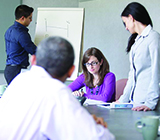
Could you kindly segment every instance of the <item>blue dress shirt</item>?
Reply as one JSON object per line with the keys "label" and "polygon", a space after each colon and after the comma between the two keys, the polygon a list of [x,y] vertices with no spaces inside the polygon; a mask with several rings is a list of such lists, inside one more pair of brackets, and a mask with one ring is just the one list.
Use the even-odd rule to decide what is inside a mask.
{"label": "blue dress shirt", "polygon": [[17,65],[28,66],[29,64],[29,58],[28,54],[34,54],[36,50],[36,48],[35,44],[31,41],[31,38],[28,32],[30,30],[23,25],[15,21],[13,25],[6,31],[5,36],[6,50],[7,56],[6,65],[10,65],[13,64]]}

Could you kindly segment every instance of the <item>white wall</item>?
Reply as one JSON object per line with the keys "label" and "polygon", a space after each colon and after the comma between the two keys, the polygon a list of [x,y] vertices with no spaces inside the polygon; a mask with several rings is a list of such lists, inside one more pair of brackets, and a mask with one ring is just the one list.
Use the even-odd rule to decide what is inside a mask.
{"label": "white wall", "polygon": [[1,10],[0,15],[0,72],[3,72],[5,68],[6,62],[6,57],[5,46],[5,42],[4,35],[7,29],[12,25],[13,25],[15,19],[14,14],[15,9],[21,2],[21,0],[15,0],[11,1],[7,0],[1,0],[0,3],[0,12]]}
{"label": "white wall", "polygon": [[[84,34],[83,51],[84,52],[88,48],[94,46],[98,48],[103,52],[110,64],[110,70],[115,73],[117,81],[119,79],[128,77],[129,67],[129,63],[128,56],[125,51],[130,33],[126,31],[122,22],[120,15],[123,10],[128,3],[133,2],[130,0],[78,0],[66,0],[45,0],[47,1],[41,0],[23,0],[23,3],[31,6],[35,8],[35,10],[33,18],[33,23],[31,23],[30,30],[33,40],[34,38],[35,31],[36,11],[37,7],[80,7],[85,8]],[[160,15],[159,17],[160,9],[160,1],[158,0],[139,0],[136,2],[139,2],[145,6],[149,13],[153,22],[153,28],[159,32],[160,32]]]}
{"label": "white wall", "polygon": [[[101,50],[104,54],[109,62],[110,66],[110,70],[115,73],[117,81],[119,79],[128,77],[129,67],[129,55],[127,55],[125,51],[130,33],[127,31],[125,29],[120,16],[122,11],[128,3],[133,2],[130,0],[94,0],[90,1],[86,0],[86,1],[82,0],[84,1],[79,3],[79,7],[84,7],[85,9],[85,14],[84,43],[84,47],[83,51],[92,46],[95,46]],[[148,11],[151,17],[153,24],[154,29],[160,32],[160,17],[158,13],[160,13],[160,1],[158,0],[139,0],[136,2],[138,2],[144,5]]]}
{"label": "white wall", "polygon": [[4,74],[2,73],[0,73],[0,85],[7,84],[5,78],[4,79]]}

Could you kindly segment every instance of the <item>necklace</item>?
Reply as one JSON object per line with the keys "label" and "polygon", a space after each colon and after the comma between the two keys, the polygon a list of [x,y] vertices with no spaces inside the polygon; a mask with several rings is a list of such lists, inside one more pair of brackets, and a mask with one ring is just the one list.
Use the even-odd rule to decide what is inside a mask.
{"label": "necklace", "polygon": [[[98,95],[99,90],[100,86],[98,84],[95,95]],[[91,94],[93,94],[93,88],[90,89]]]}

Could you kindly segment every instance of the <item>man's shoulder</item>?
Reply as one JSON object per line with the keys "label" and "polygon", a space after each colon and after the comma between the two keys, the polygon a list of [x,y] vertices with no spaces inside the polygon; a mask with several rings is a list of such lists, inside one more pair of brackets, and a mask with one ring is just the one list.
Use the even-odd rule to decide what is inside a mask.
{"label": "man's shoulder", "polygon": [[8,28],[6,32],[8,32],[12,31],[13,33],[13,31],[18,32],[24,32],[25,30],[25,32],[29,30],[27,28],[22,26],[23,25],[18,24],[14,24],[12,25]]}
{"label": "man's shoulder", "polygon": [[62,82],[57,79],[52,78],[48,78],[46,82],[47,82],[47,85],[49,90],[57,92],[61,90],[64,91],[69,92],[68,87]]}
{"label": "man's shoulder", "polygon": [[14,37],[15,38],[16,37],[17,38],[21,36],[26,34],[27,36],[28,32],[26,30],[21,27],[13,25],[9,27],[6,32],[5,35],[6,38],[10,38],[11,39],[10,37]]}

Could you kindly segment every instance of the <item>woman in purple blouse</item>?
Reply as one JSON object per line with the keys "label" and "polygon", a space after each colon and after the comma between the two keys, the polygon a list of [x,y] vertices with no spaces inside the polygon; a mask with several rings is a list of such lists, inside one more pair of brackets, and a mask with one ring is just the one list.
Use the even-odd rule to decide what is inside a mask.
{"label": "woman in purple blouse", "polygon": [[[83,56],[82,63],[83,74],[80,75],[76,80],[72,82],[69,86],[73,92],[73,95],[78,96],[84,96],[89,99],[100,100],[100,101],[109,102],[115,101],[115,80],[116,82],[115,75],[111,72],[109,72],[109,64],[108,62],[100,50],[96,48],[92,47],[93,48],[90,48],[85,52]],[[86,93],[82,92],[84,91],[79,91],[80,89],[84,87],[85,86],[86,88]]]}

